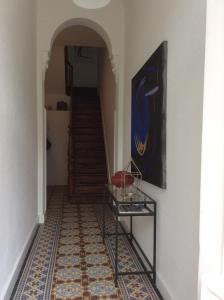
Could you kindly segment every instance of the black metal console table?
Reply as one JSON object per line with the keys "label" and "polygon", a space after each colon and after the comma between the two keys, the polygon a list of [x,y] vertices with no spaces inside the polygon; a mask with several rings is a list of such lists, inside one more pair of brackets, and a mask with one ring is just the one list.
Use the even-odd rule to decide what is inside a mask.
{"label": "black metal console table", "polygon": [[[136,194],[131,197],[124,197],[121,190],[116,188],[112,185],[105,185],[105,198],[103,204],[103,224],[102,228],[103,232],[103,240],[105,243],[105,236],[115,236],[115,284],[117,287],[118,276],[127,275],[147,274],[150,280],[155,284],[156,280],[156,215],[157,209],[156,202],[143,192],[139,190]],[[149,260],[143,251],[133,234],[133,217],[139,217],[141,216],[148,216],[153,218],[153,251],[152,264]],[[129,272],[121,272],[118,267],[118,236],[125,235],[128,239],[128,240],[142,267],[142,270]],[[115,232],[111,233],[105,231],[105,212],[106,206],[109,206],[113,213],[115,220]],[[130,232],[126,232],[119,220],[120,217],[130,217]],[[118,230],[119,224],[122,232]]]}

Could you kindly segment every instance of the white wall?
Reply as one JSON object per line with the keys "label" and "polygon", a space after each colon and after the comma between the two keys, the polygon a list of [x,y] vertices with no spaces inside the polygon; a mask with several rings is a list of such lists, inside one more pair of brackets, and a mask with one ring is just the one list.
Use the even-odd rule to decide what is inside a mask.
{"label": "white wall", "polygon": [[0,162],[1,166],[0,175],[1,186],[0,207],[1,216],[0,221],[0,264],[1,268],[0,277],[0,299],[8,299],[10,291],[14,284],[23,253],[29,238],[37,222],[37,153],[36,98],[36,73],[35,69],[36,59],[35,55],[36,53],[35,45],[36,41],[35,22],[36,18],[35,11],[35,1],[25,0],[2,0],[0,12],[0,112],[0,134],[1,138],[0,155]]}
{"label": "white wall", "polygon": [[70,107],[71,97],[64,94],[59,94],[55,93],[51,94],[52,93],[47,93],[45,96],[45,107],[46,105],[47,109],[56,110],[57,108],[57,102],[62,101],[67,103],[68,110]]}
{"label": "white wall", "polygon": [[62,101],[66,102],[69,109],[70,105],[70,98],[65,93],[65,75],[64,52],[64,45],[54,45],[52,49],[51,56],[48,68],[46,72],[45,83],[45,106],[53,111],[47,111],[47,136],[50,141],[52,145],[51,149],[47,153],[47,172],[46,185],[67,185],[67,157],[68,135],[69,112],[60,111],[56,111],[57,107],[57,102]]}
{"label": "white wall", "polygon": [[68,179],[68,146],[68,128],[70,117],[70,112],[66,111],[47,111],[47,136],[52,145],[50,149],[48,150],[47,155],[47,185],[67,185]]}
{"label": "white wall", "polygon": [[107,163],[109,178],[113,175],[114,171],[114,128],[115,130],[114,123],[115,101],[115,96],[116,88],[114,75],[112,71],[112,67],[109,58],[107,49],[101,49],[99,58],[100,62],[99,66],[100,76],[100,95],[102,114],[104,133],[105,144],[106,150]]}
{"label": "white wall", "polygon": [[[224,193],[224,108],[224,53],[224,4],[223,0],[207,0],[206,42],[205,71],[204,107],[203,110],[203,137],[201,191],[201,209],[200,232],[200,275],[224,272]],[[218,282],[215,276],[214,281]]]}
{"label": "white wall", "polygon": [[[110,48],[110,54],[122,56],[124,29],[124,11],[123,6],[120,0],[114,0],[107,6],[101,9],[92,10],[80,8],[71,1],[62,2],[61,0],[37,0],[38,4],[38,53],[43,59],[46,52],[50,51],[54,39],[66,28],[78,25],[88,27],[94,30],[103,38],[105,42]],[[115,15],[116,17],[116,23],[115,20]]]}
{"label": "white wall", "polygon": [[[200,192],[200,170],[202,122],[203,86],[205,41],[205,25],[206,1],[202,0],[174,0],[170,1],[162,0],[155,1],[151,0],[143,0],[139,1],[129,0],[126,9],[126,83],[125,108],[124,159],[130,159],[131,99],[131,79],[164,39],[168,41],[168,75],[167,116],[167,190],[162,190],[144,182],[143,189],[158,202],[158,221],[157,225],[158,233],[157,258],[158,286],[166,300],[197,300],[199,246],[199,214]],[[149,256],[151,255],[150,247],[151,223],[146,217],[134,222],[135,233]]]}
{"label": "white wall", "polygon": [[46,94],[65,94],[65,71],[64,50],[64,46],[54,46],[52,49],[51,56],[48,68],[46,72],[45,85],[45,90]]}
{"label": "white wall", "polygon": [[66,29],[57,36],[55,40],[55,45],[62,46],[67,45],[71,46],[100,47],[105,47],[105,43],[103,39],[93,30],[87,27],[83,26],[73,26],[75,27],[70,27]]}

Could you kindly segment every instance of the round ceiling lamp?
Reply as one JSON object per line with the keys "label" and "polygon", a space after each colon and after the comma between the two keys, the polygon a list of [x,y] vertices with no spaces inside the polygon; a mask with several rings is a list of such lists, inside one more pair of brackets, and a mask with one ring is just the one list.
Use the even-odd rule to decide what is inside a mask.
{"label": "round ceiling lamp", "polygon": [[109,4],[111,0],[73,0],[74,3],[78,6],[84,8],[91,9],[95,9],[104,7]]}

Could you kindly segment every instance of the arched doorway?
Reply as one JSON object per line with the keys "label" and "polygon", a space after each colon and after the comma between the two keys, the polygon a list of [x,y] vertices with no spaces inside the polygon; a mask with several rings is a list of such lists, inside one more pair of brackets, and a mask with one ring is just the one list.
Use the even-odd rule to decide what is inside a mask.
{"label": "arched doorway", "polygon": [[[39,26],[39,33],[40,39],[38,39],[37,50],[37,101],[38,137],[38,214],[40,223],[44,222],[46,207],[46,150],[46,117],[44,107],[44,85],[46,69],[47,69],[53,44],[55,39],[63,30],[72,26],[86,26],[98,33],[105,42],[108,50],[108,56],[110,60],[116,83],[115,99],[114,122],[114,171],[123,167],[123,100],[124,86],[123,77],[124,73],[123,64],[123,48],[120,38],[110,25],[108,28],[106,20],[96,20],[99,16],[94,15],[92,21],[92,17],[88,18],[71,18],[61,22],[55,19],[52,19],[51,26],[45,27],[46,32],[42,33],[41,26]],[[105,31],[104,27],[107,28]]]}
{"label": "arched doorway", "polygon": [[[95,88],[101,99],[100,103],[102,115],[103,128],[108,175],[109,179],[115,169],[116,153],[115,125],[116,119],[116,114],[115,110],[116,104],[116,85],[110,58],[111,48],[108,39],[104,40],[97,32],[89,27],[80,25],[74,25],[64,28],[64,24],[54,37],[51,50],[51,56],[45,78],[45,108],[47,108],[45,114],[48,126],[44,125],[49,129],[50,126],[50,133],[46,130],[49,141],[53,146],[45,156],[45,164],[48,166],[45,179],[45,183],[52,185],[63,185],[67,182],[68,172],[68,163],[66,159],[68,150],[66,146],[68,143],[67,138],[67,128],[70,117],[69,111],[58,111],[56,102],[61,102],[61,99],[65,103],[69,110],[71,98],[66,93],[66,89],[64,71],[65,67],[64,54],[65,46],[73,54],[81,50],[87,53],[87,56],[82,55],[81,60],[81,65],[76,59],[73,73],[74,77],[73,88]],[[91,67],[90,58],[92,52],[94,55],[94,68]]]}

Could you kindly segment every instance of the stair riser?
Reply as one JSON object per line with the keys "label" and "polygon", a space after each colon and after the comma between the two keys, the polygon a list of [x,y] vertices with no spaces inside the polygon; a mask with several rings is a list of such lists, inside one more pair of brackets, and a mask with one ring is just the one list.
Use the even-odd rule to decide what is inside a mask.
{"label": "stair riser", "polygon": [[[107,181],[107,175],[104,140],[99,98],[88,96],[88,100],[80,96],[78,101],[73,101],[72,106],[71,127],[70,125],[71,139],[71,144],[70,152],[71,150],[70,165],[68,166],[69,172],[69,178],[70,186],[69,190],[73,192],[69,195],[71,199],[85,199],[85,197],[102,197],[104,190],[104,186]],[[78,88],[75,95],[79,92]],[[81,90],[82,94],[85,91]]]}

